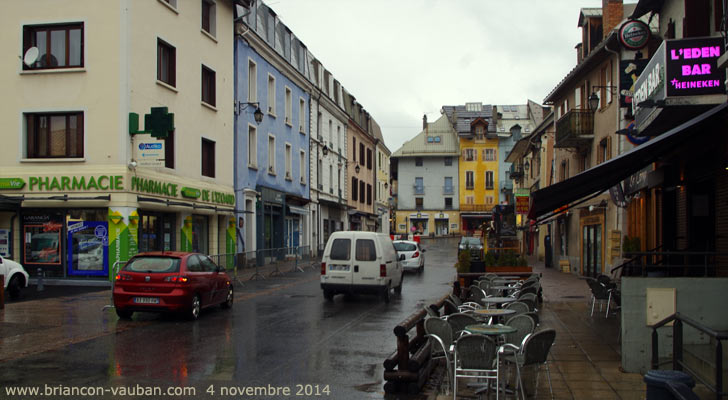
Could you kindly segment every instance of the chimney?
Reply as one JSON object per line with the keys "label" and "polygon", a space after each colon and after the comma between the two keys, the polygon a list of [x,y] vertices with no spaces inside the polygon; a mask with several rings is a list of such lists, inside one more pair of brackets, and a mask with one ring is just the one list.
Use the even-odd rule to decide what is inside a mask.
{"label": "chimney", "polygon": [[603,33],[603,37],[607,37],[612,30],[621,22],[624,17],[624,8],[622,0],[602,0],[602,15]]}
{"label": "chimney", "polygon": [[426,130],[427,128],[427,118],[426,114],[424,115],[423,116],[423,130]]}

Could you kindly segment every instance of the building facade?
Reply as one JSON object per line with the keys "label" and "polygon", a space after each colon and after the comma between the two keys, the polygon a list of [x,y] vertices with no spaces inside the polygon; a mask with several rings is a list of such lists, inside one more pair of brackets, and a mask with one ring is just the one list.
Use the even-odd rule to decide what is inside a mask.
{"label": "building facade", "polygon": [[396,184],[393,183],[393,193],[396,197],[396,209],[394,217],[394,230],[396,234],[416,234],[432,236],[442,236],[460,233],[459,192],[458,180],[459,168],[459,147],[457,135],[446,115],[442,115],[434,123],[428,123],[425,115],[423,122],[423,130],[392,154],[393,176],[396,172]]}
{"label": "building facade", "polygon": [[[235,124],[237,141],[235,162],[236,180],[236,192],[244,194],[238,200],[238,210],[250,216],[244,237],[249,239],[243,247],[246,251],[276,249],[286,249],[286,253],[294,253],[298,247],[309,245],[309,219],[310,117],[310,94],[309,81],[305,78],[307,51],[266,5],[261,4],[252,8],[236,27],[235,58],[237,119]],[[254,110],[263,114],[261,122],[256,121]]]}
{"label": "building facade", "polygon": [[232,48],[233,12],[231,3],[149,2],[129,2],[125,8],[99,8],[94,1],[74,1],[60,8],[52,2],[16,2],[3,13],[4,51],[25,55],[17,64],[9,63],[0,71],[7,90],[19,95],[1,111],[11,133],[5,137],[0,166],[0,177],[5,183],[0,190],[0,226],[9,243],[4,254],[21,262],[30,272],[41,268],[47,277],[108,279],[115,265],[144,250],[183,250],[217,254],[234,252],[233,131]]}
{"label": "building facade", "polygon": [[376,196],[376,213],[378,217],[377,231],[387,233],[390,231],[391,206],[390,185],[390,162],[391,152],[385,143],[379,125],[374,121],[372,125],[374,137],[376,138],[376,174],[375,178]]}

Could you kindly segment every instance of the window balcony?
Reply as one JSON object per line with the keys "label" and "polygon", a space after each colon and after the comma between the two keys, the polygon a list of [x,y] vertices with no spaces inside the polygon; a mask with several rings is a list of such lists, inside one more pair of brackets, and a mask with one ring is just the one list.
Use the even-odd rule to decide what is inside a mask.
{"label": "window balcony", "polygon": [[573,109],[568,112],[556,122],[555,148],[575,148],[580,149],[589,147],[594,138],[594,115],[590,110],[580,109]]}
{"label": "window balcony", "polygon": [[443,194],[446,195],[450,195],[454,194],[454,187],[452,186],[444,186],[443,189]]}
{"label": "window balcony", "polygon": [[419,195],[424,195],[425,193],[425,191],[424,186],[419,186],[415,185],[413,186],[414,190],[414,194]]}

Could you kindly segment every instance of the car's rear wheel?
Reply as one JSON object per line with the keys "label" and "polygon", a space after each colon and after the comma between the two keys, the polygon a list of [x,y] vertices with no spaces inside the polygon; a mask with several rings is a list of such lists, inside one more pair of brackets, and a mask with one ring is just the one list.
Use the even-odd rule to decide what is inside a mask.
{"label": "car's rear wheel", "polygon": [[201,309],[201,304],[199,295],[195,294],[192,299],[188,313],[188,318],[191,320],[195,320],[199,317]]}
{"label": "car's rear wheel", "polygon": [[126,310],[117,308],[115,310],[118,317],[122,319],[131,319],[132,315],[133,315],[133,311]]}
{"label": "car's rear wheel", "polygon": [[231,284],[228,289],[226,300],[221,304],[221,308],[225,309],[229,309],[232,307],[234,298],[233,286]]}
{"label": "car's rear wheel", "polygon": [[323,291],[323,295],[326,300],[331,301],[332,301],[334,297],[334,293],[332,290],[328,289],[324,289]]}
{"label": "car's rear wheel", "polygon": [[20,295],[22,285],[21,283],[21,279],[16,273],[11,279],[8,284],[7,289],[10,298],[13,299],[17,299]]}

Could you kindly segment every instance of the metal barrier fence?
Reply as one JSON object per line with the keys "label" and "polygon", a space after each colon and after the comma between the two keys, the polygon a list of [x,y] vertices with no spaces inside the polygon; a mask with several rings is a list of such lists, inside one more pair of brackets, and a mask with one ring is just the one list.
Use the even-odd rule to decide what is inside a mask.
{"label": "metal barrier fence", "polygon": [[263,249],[242,253],[232,254],[234,253],[211,255],[209,256],[217,265],[225,267],[226,271],[233,276],[236,281],[242,283],[241,275],[252,273],[248,280],[261,279],[266,279],[265,273],[269,277],[283,274],[284,272],[305,271],[306,267],[316,269],[320,263],[320,256],[315,257],[312,255],[310,246],[300,246],[298,247],[290,247],[270,249]]}

